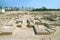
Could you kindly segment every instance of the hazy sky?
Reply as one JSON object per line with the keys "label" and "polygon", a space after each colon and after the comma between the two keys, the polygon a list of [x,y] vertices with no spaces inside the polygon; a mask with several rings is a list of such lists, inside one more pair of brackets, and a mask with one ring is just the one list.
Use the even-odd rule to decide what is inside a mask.
{"label": "hazy sky", "polygon": [[6,6],[11,7],[21,7],[22,6],[27,7],[31,7],[38,8],[43,6],[49,8],[60,8],[60,0],[0,0],[0,6],[4,6],[2,7]]}

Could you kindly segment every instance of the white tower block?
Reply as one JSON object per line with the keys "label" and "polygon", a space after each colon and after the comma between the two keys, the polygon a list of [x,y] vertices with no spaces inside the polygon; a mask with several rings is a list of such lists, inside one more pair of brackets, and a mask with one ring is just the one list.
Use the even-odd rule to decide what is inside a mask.
{"label": "white tower block", "polygon": [[2,12],[5,12],[5,9],[2,9]]}

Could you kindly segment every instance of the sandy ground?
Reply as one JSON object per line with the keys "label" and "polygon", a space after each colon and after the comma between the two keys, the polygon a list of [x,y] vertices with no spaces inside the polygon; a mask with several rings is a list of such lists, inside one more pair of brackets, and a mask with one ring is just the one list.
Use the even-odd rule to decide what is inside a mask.
{"label": "sandy ground", "polygon": [[0,35],[0,40],[60,40],[60,30],[59,32],[60,27],[57,27],[57,29],[56,33],[49,35],[35,35],[35,34],[32,28],[16,28],[16,29],[13,33],[12,35]]}
{"label": "sandy ground", "polygon": [[0,35],[0,40],[60,40],[60,27],[58,27],[60,26],[56,27],[56,32],[54,34],[48,35],[36,35],[34,32],[33,28],[30,28],[26,27],[26,21],[28,17],[29,19],[29,15],[25,15],[24,17],[23,15],[23,23],[22,28],[16,27],[16,28],[13,33],[12,35]]}

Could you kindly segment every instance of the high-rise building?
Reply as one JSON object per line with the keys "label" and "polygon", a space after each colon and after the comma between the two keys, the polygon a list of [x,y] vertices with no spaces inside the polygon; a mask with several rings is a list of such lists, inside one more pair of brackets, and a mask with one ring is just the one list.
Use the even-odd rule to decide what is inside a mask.
{"label": "high-rise building", "polygon": [[0,12],[5,12],[5,9],[0,9]]}

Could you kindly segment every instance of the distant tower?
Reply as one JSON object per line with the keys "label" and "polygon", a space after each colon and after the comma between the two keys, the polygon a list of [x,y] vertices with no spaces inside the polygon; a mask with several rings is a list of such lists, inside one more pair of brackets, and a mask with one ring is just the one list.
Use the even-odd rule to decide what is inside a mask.
{"label": "distant tower", "polygon": [[5,12],[5,9],[2,9],[2,12]]}
{"label": "distant tower", "polygon": [[5,9],[0,9],[0,12],[5,12]]}
{"label": "distant tower", "polygon": [[5,11],[4,7],[3,9],[1,5],[0,8],[0,12],[5,12]]}

